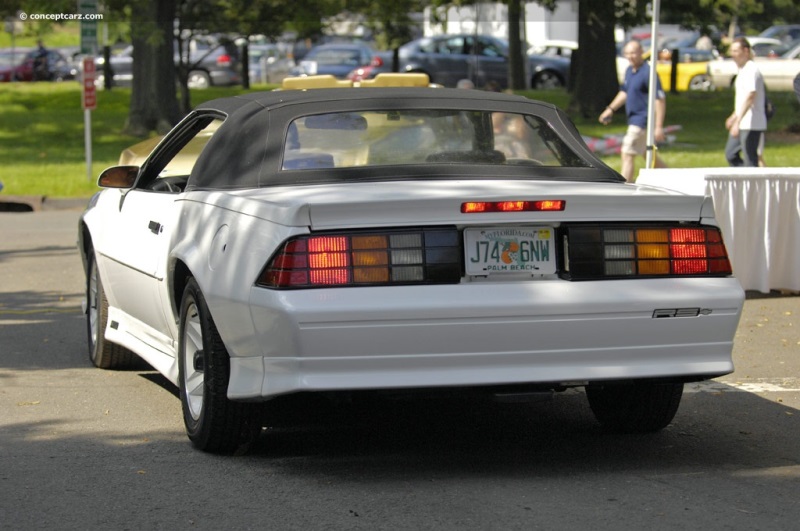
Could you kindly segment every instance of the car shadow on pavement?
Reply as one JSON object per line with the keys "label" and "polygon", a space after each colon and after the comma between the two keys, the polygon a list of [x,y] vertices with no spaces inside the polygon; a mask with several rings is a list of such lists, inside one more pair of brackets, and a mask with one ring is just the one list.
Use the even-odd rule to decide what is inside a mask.
{"label": "car shadow on pavement", "polygon": [[77,250],[75,246],[59,246],[51,245],[41,247],[33,248],[4,250],[0,250],[0,263],[13,259],[23,259],[28,258],[41,261],[53,258],[74,255],[77,259]]}
{"label": "car shadow on pavement", "polygon": [[[324,473],[346,482],[357,468],[362,476],[401,477],[439,473],[447,475],[517,474],[526,473],[561,475],[566,471],[591,469],[611,471],[634,468],[657,473],[686,473],[704,470],[762,468],[794,466],[795,477],[800,475],[800,412],[769,399],[730,388],[725,392],[687,392],[674,422],[660,433],[627,435],[607,432],[596,423],[581,390],[523,403],[509,403],[462,401],[383,401],[366,408],[354,406],[340,407],[319,423],[288,429],[267,429],[250,453],[252,461],[262,460],[296,473]],[[771,451],[765,450],[764,439],[769,439]],[[715,388],[729,388],[722,383]]]}

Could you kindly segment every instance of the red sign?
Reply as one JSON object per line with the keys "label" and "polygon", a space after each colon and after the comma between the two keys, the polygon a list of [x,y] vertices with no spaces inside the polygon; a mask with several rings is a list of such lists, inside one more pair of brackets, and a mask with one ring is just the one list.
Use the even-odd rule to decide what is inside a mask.
{"label": "red sign", "polygon": [[83,77],[82,106],[84,110],[92,110],[96,109],[97,103],[96,96],[95,77],[96,69],[94,59],[90,57],[83,58]]}

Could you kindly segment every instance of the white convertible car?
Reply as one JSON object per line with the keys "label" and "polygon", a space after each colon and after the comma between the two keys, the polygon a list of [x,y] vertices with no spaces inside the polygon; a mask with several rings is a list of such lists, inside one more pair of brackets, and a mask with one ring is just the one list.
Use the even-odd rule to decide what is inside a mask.
{"label": "white convertible car", "polygon": [[249,94],[212,101],[198,107],[170,132],[141,164],[111,167],[98,177],[101,188],[79,221],[79,242],[87,277],[87,324],[91,362],[101,368],[125,368],[142,358],[179,387],[187,434],[197,449],[222,453],[240,450],[258,436],[277,397],[334,396],[362,391],[456,389],[497,392],[582,387],[599,422],[610,430],[653,432],[672,422],[685,384],[732,372],[732,343],[745,295],[731,268],[710,199],[630,184],[591,154],[565,113],[551,105],[505,94],[426,87],[377,87],[301,89],[306,83],[326,86],[325,79],[294,80],[298,89]]}

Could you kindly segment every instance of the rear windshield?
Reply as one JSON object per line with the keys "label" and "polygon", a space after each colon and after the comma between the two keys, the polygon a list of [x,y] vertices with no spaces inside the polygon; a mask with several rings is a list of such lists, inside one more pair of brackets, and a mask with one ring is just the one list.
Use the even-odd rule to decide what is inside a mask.
{"label": "rear windshield", "polygon": [[559,167],[589,167],[588,163],[574,153],[546,121],[537,116],[498,112],[457,110],[391,110],[330,113],[302,117],[291,123],[288,130],[283,155],[283,170],[426,164],[475,164]]}

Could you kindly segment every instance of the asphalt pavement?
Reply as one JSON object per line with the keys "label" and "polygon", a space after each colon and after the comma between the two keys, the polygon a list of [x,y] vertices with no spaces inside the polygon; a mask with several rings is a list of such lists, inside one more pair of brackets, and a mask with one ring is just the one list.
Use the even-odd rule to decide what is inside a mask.
{"label": "asphalt pavement", "polygon": [[0,213],[0,529],[280,529],[449,530],[574,529],[797,529],[800,509],[800,296],[749,294],[734,342],[735,373],[709,382],[688,385],[674,423],[658,434],[629,436],[606,433],[597,426],[580,391],[542,396],[531,402],[406,401],[355,406],[345,404],[312,423],[289,430],[266,430],[249,455],[229,457],[211,456],[193,450],[184,433],[176,389],[154,371],[102,371],[91,366],[86,350],[85,320],[81,310],[85,282],[75,242],[79,209],[42,210],[29,213]]}

